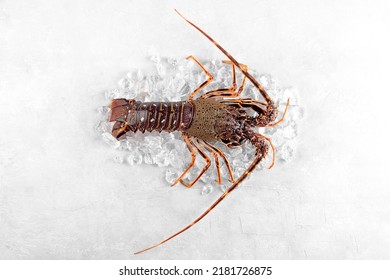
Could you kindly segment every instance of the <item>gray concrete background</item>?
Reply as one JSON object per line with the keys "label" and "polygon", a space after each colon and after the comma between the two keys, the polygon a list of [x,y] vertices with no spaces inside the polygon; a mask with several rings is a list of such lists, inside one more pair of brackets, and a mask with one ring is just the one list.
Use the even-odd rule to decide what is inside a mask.
{"label": "gray concrete background", "polygon": [[[0,1],[0,259],[322,259],[388,259],[390,255],[390,213],[388,109],[389,103],[388,75],[389,55],[388,20],[389,8],[386,1],[209,1]],[[173,12],[175,7],[210,34],[240,61],[261,72],[270,73],[284,87],[293,86],[299,89],[306,115],[300,125],[298,151],[293,162],[286,164],[279,163],[270,171],[257,171],[245,185],[230,196],[197,226],[156,250],[137,256],[130,254],[163,239],[189,223],[219,196],[219,191],[202,197],[199,188],[169,187],[164,179],[164,169],[144,165],[131,167],[112,162],[113,150],[99,139],[93,129],[98,118],[96,108],[106,104],[102,92],[116,86],[117,81],[128,71],[143,67],[148,71],[147,50],[154,46],[162,56],[182,58],[191,54],[203,59],[224,58],[217,49]]]}

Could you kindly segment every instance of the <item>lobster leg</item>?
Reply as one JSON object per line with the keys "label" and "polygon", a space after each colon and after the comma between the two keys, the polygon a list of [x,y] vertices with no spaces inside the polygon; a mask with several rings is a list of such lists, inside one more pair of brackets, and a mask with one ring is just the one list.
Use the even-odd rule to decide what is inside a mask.
{"label": "lobster leg", "polygon": [[[191,188],[200,178],[209,168],[211,164],[211,161],[209,157],[198,147],[194,141],[189,138],[189,140],[192,144],[197,150],[201,156],[205,159],[206,163],[206,165],[199,174],[192,182],[188,183],[183,180],[180,180],[181,183],[185,186],[189,188]],[[197,139],[196,137],[193,138]]]}
{"label": "lobster leg", "polygon": [[211,153],[215,160],[215,162],[217,170],[218,180],[218,184],[221,184],[222,182],[220,167],[220,163],[219,161],[218,154],[214,150],[209,147],[203,142],[200,142],[197,138],[197,142],[208,151]]}
{"label": "lobster leg", "polygon": [[[232,65],[232,87],[227,89],[219,89],[211,91],[208,92],[201,96],[201,98],[208,98],[225,97],[229,98],[230,96],[231,98],[238,97],[242,92],[245,84],[246,78],[245,74],[242,79],[241,84],[238,90],[239,91],[236,91],[237,87],[236,78],[235,67],[234,63],[228,60],[225,60],[222,62],[227,63]],[[243,69],[247,70],[247,66],[242,64],[240,64]]]}
{"label": "lobster leg", "polygon": [[232,68],[232,85],[230,88],[213,90],[206,93],[201,96],[200,98],[207,98],[214,97],[212,96],[216,93],[228,92],[231,94],[235,92],[237,87],[236,76],[235,68],[234,64],[231,61],[225,60],[224,59],[223,63],[231,64]]}
{"label": "lobster leg", "polygon": [[268,141],[271,147],[273,155],[272,162],[268,168],[269,169],[270,169],[274,166],[275,160],[275,148],[270,138],[267,137],[263,135],[257,134],[258,137],[261,137]]}
{"label": "lobster leg", "polygon": [[257,135],[257,134],[253,136],[252,142],[258,141],[257,148],[256,157],[249,167],[247,169],[223,194],[203,213],[190,224],[185,227],[171,236],[165,239],[159,243],[155,245],[134,253],[135,254],[139,254],[149,250],[157,247],[165,243],[175,237],[184,232],[200,221],[223,200],[236,188],[237,188],[242,181],[250,174],[267,154],[268,149],[265,142],[260,140],[264,137],[261,135]]}
{"label": "lobster leg", "polygon": [[[262,105],[266,106],[266,103],[259,101],[251,99],[236,99],[234,100],[221,100],[220,102],[227,105],[236,105],[241,108],[242,107],[248,107],[252,108],[255,112],[259,114],[259,115],[266,114],[267,111],[261,107],[259,106]],[[289,106],[290,100],[290,98],[288,98],[287,103],[281,118],[277,121],[277,122],[265,125],[265,127],[272,127],[277,125],[284,121],[285,116]],[[255,117],[253,118],[259,118],[259,116]]]}
{"label": "lobster leg", "polygon": [[204,142],[208,147],[212,149],[220,155],[223,159],[225,163],[229,173],[231,180],[231,181],[233,184],[235,180],[233,174],[230,164],[226,156],[221,150],[216,147],[205,141]]}
{"label": "lobster leg", "polygon": [[275,126],[282,122],[283,121],[286,114],[287,110],[289,106],[290,98],[288,98],[286,106],[282,116],[281,119],[274,123],[266,125],[270,127]]}
{"label": "lobster leg", "polygon": [[242,99],[234,99],[220,100],[221,103],[229,105],[239,105],[239,107],[251,107],[251,105],[255,105],[257,106],[261,105],[265,106],[268,105],[264,102],[253,99],[248,98],[244,98]]}
{"label": "lobster leg", "polygon": [[194,56],[191,55],[186,58],[187,59],[191,59],[200,66],[200,67],[205,73],[207,77],[208,77],[206,81],[204,82],[196,89],[190,94],[187,100],[192,100],[195,95],[202,89],[208,85],[213,79],[213,77],[204,67]]}
{"label": "lobster leg", "polygon": [[255,111],[255,112],[259,115],[255,117],[251,117],[249,118],[255,119],[261,117],[261,115],[263,115],[267,114],[267,111],[263,108],[261,106],[267,105],[263,102],[251,99],[236,99],[234,100],[221,100],[220,102],[224,104],[229,105],[235,106],[241,108],[250,108]]}
{"label": "lobster leg", "polygon": [[[267,105],[262,102],[250,99],[247,100],[245,99],[244,98],[240,104],[244,107],[249,107],[259,114],[260,115],[255,118],[259,118],[261,114],[265,114],[267,111],[260,107],[259,104],[262,105]],[[261,126],[270,127],[275,126],[284,121],[285,116],[288,108],[289,106],[290,98],[288,98],[287,103],[282,116],[277,122],[269,124],[264,125],[260,125],[260,124],[257,126]]]}
{"label": "lobster leg", "polygon": [[183,133],[182,132],[182,136],[191,154],[192,159],[190,164],[188,168],[180,175],[178,179],[176,179],[174,183],[171,184],[171,186],[173,186],[177,184],[184,176],[194,165],[196,157],[196,155],[192,147],[192,145],[188,137]]}

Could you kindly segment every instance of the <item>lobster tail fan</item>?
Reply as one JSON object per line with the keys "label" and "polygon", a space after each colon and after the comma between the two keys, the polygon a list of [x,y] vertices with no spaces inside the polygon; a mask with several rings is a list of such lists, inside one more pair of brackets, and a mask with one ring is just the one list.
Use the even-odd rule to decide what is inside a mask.
{"label": "lobster tail fan", "polygon": [[109,120],[110,122],[115,121],[112,131],[112,135],[117,139],[122,139],[126,136],[125,135],[128,130],[128,126],[126,124],[127,116],[131,106],[133,102],[133,100],[120,99],[113,99],[110,105],[111,113]]}
{"label": "lobster tail fan", "polygon": [[125,122],[129,108],[129,101],[125,99],[113,99],[110,105],[111,113],[111,115],[109,121],[118,121]]}

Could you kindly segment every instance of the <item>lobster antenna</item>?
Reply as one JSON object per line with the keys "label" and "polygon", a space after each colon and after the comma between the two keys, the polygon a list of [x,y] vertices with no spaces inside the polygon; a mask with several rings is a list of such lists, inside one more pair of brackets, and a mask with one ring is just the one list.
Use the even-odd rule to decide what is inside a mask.
{"label": "lobster antenna", "polygon": [[193,23],[187,19],[182,15],[175,9],[179,16],[183,18],[185,21],[191,25],[201,33],[208,39],[223,53],[237,66],[240,70],[258,89],[267,102],[268,104],[272,102],[271,99],[267,93],[264,89],[259,83],[251,74],[241,67],[240,63],[229,53],[211,37],[205,32]]}
{"label": "lobster antenna", "polygon": [[139,254],[157,247],[165,243],[180,234],[187,230],[197,223],[202,219],[212,210],[229,194],[251,173],[256,167],[264,157],[266,155],[259,154],[248,168],[222,195],[203,213],[196,219],[190,224],[168,238],[165,239],[159,243],[155,245],[134,253],[135,254]]}

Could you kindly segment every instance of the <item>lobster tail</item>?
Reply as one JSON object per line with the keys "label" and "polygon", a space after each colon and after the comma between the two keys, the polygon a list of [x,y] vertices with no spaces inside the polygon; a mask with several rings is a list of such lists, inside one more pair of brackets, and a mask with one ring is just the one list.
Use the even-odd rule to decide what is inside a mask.
{"label": "lobster tail", "polygon": [[110,121],[115,121],[112,132],[112,135],[117,139],[122,139],[128,131],[137,132],[138,130],[143,133],[146,131],[150,132],[154,130],[159,132],[164,131],[185,131],[191,124],[194,113],[194,108],[192,103],[187,101],[173,102],[141,102],[130,99],[113,99],[110,105],[111,112]]}

